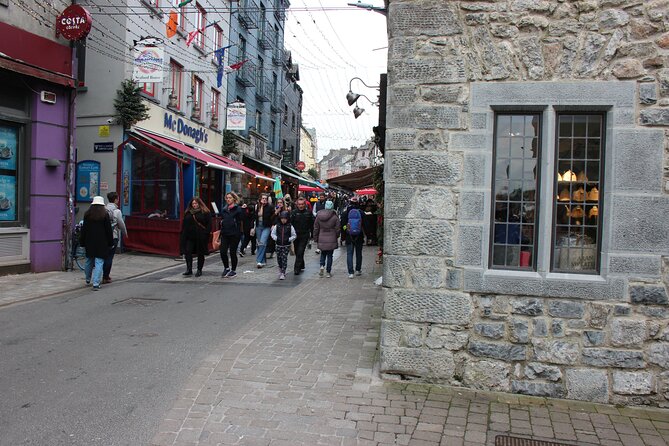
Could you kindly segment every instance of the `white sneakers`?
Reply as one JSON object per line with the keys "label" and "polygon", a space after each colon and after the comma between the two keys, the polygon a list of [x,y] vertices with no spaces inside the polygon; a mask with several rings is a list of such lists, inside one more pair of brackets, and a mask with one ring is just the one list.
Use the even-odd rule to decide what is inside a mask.
{"label": "white sneakers", "polygon": [[319,272],[319,276],[322,277],[324,276],[324,272],[325,270],[324,266],[321,266]]}
{"label": "white sneakers", "polygon": [[329,273],[327,273],[326,276],[326,278],[330,278],[333,276]]}
{"label": "white sneakers", "polygon": [[357,276],[361,276],[361,271],[356,271],[355,274]]}
{"label": "white sneakers", "polygon": [[354,274],[349,274],[348,277],[349,279],[353,279],[354,278]]}

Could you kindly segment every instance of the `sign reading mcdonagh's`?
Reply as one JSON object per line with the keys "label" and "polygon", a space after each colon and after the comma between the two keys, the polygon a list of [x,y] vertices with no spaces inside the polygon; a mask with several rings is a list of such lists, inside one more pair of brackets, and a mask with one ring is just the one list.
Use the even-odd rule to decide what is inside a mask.
{"label": "sign reading mcdonagh's", "polygon": [[193,139],[196,145],[202,141],[207,144],[208,138],[208,133],[202,126],[196,127],[188,125],[181,117],[175,117],[172,113],[166,112],[164,114],[164,128],[189,137]]}
{"label": "sign reading mcdonagh's", "polygon": [[160,107],[153,103],[145,101],[149,108],[149,112],[150,118],[137,124],[137,127],[178,140],[189,145],[196,145],[204,149],[217,153],[221,153],[223,139],[220,133],[212,130],[199,123]]}

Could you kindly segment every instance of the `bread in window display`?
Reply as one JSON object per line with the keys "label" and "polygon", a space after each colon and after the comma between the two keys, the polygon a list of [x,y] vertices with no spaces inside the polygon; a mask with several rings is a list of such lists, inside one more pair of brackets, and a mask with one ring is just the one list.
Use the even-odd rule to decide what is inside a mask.
{"label": "bread in window display", "polygon": [[585,201],[585,195],[586,197],[585,191],[583,187],[580,187],[579,189],[573,192],[573,196],[572,197],[573,201]]}
{"label": "bread in window display", "polygon": [[588,182],[588,179],[584,171],[581,171],[576,177],[576,181],[581,182]]}
{"label": "bread in window display", "polygon": [[587,201],[599,201],[599,192],[597,188],[598,187],[593,187],[587,194]]}
{"label": "bread in window display", "polygon": [[583,208],[581,206],[577,206],[570,210],[569,215],[572,218],[583,218],[584,214]]}
{"label": "bread in window display", "polygon": [[589,219],[590,218],[594,218],[598,217],[599,213],[598,212],[598,206],[593,206],[590,210],[588,214]]}
{"label": "bread in window display", "polygon": [[562,181],[568,182],[572,182],[577,181],[577,175],[570,170],[567,170],[562,176]]}
{"label": "bread in window display", "polygon": [[563,188],[565,189],[562,189],[558,197],[558,200],[563,202],[568,201],[570,201],[570,193],[568,188]]}

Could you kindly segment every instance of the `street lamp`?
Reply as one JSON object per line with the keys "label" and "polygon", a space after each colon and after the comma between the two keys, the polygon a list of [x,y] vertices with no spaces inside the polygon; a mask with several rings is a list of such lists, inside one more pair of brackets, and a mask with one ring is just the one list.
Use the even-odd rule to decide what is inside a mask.
{"label": "street lamp", "polygon": [[348,6],[352,6],[356,7],[370,11],[374,11],[379,13],[385,16],[387,15],[387,9],[384,7],[378,7],[367,3],[363,3],[359,0],[358,1],[357,3],[348,3]]}
{"label": "street lamp", "polygon": [[364,109],[357,106],[357,102],[362,96],[366,99],[373,105],[379,106],[378,102],[371,101],[368,97],[363,94],[354,93],[352,90],[352,84],[353,80],[358,80],[364,85],[369,88],[374,88],[378,89],[381,86],[371,86],[366,84],[362,79],[358,77],[353,77],[349,82],[349,91],[346,96],[347,101],[349,106],[356,105],[353,111],[354,115],[356,119],[364,112]]}

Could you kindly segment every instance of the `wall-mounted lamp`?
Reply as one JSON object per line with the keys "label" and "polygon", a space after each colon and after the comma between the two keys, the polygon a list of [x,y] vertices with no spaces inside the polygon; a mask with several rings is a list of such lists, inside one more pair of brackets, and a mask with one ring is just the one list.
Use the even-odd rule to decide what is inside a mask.
{"label": "wall-mounted lamp", "polygon": [[60,166],[61,164],[60,160],[54,158],[50,158],[45,161],[45,166],[48,168],[56,168]]}
{"label": "wall-mounted lamp", "polygon": [[356,119],[363,114],[365,110],[357,106],[357,102],[362,96],[366,99],[373,105],[377,106],[380,104],[377,102],[371,101],[368,97],[362,94],[354,93],[351,87],[353,80],[358,80],[364,85],[369,88],[374,88],[378,89],[381,86],[370,86],[366,84],[363,80],[358,77],[353,77],[349,82],[349,91],[346,96],[347,101],[349,106],[356,105],[353,111],[354,116]]}
{"label": "wall-mounted lamp", "polygon": [[125,147],[126,148],[130,149],[131,150],[137,150],[137,148],[130,142],[126,142]]}

